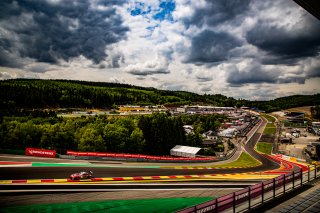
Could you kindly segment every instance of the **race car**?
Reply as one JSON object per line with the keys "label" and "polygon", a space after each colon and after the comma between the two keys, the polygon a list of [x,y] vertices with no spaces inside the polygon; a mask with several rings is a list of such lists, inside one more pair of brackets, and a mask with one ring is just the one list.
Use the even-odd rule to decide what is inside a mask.
{"label": "race car", "polygon": [[76,180],[85,179],[89,179],[93,178],[93,172],[91,171],[87,172],[83,171],[82,172],[76,173],[71,174],[70,177],[71,180]]}

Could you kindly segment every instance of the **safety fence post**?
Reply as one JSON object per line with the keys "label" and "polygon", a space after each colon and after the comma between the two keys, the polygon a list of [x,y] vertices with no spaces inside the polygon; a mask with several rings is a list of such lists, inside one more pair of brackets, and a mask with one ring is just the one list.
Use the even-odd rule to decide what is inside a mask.
{"label": "safety fence post", "polygon": [[283,191],[284,195],[286,191],[285,183],[286,185],[286,178],[284,173],[283,178]]}
{"label": "safety fence post", "polygon": [[219,203],[217,198],[216,200],[216,204],[215,213],[218,213],[218,203]]}
{"label": "safety fence post", "polygon": [[310,182],[310,166],[308,164],[308,182]]}
{"label": "safety fence post", "polygon": [[300,176],[301,180],[300,184],[302,187],[303,183],[303,171],[301,167],[300,169]]}
{"label": "safety fence post", "polygon": [[273,198],[275,198],[276,189],[276,185],[275,178],[273,178]]}
{"label": "safety fence post", "polygon": [[262,199],[261,205],[262,204],[264,203],[264,183],[263,181],[261,185],[262,191],[262,195],[261,193]]}
{"label": "safety fence post", "polygon": [[250,194],[248,194],[249,202],[249,211],[251,208],[251,188],[249,185],[248,189],[248,193]]}
{"label": "safety fence post", "polygon": [[294,177],[295,173],[296,172],[292,171],[292,177],[293,175],[292,179],[293,183],[292,186],[293,184],[293,191],[295,186],[294,180],[295,182],[295,175]]}
{"label": "safety fence post", "polygon": [[235,192],[233,192],[233,212],[236,213],[236,199]]}

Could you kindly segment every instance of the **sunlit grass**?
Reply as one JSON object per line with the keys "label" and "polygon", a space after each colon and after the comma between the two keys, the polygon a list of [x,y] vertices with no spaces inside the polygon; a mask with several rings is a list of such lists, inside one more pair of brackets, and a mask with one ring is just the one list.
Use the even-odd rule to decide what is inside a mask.
{"label": "sunlit grass", "polygon": [[263,117],[265,117],[268,121],[269,122],[275,123],[273,122],[275,122],[275,118],[267,114],[264,114]]}
{"label": "sunlit grass", "polygon": [[211,166],[215,168],[231,167],[235,167],[239,168],[244,167],[255,167],[261,165],[261,163],[247,153],[243,152],[240,156],[236,161],[220,165],[217,165]]}
{"label": "sunlit grass", "polygon": [[265,126],[268,128],[275,128],[275,125],[273,123],[269,123]]}
{"label": "sunlit grass", "polygon": [[272,150],[272,143],[260,142],[259,142],[256,147],[257,150],[263,153],[267,154],[271,154]]}
{"label": "sunlit grass", "polygon": [[276,128],[265,128],[263,133],[265,134],[274,135],[276,132]]}

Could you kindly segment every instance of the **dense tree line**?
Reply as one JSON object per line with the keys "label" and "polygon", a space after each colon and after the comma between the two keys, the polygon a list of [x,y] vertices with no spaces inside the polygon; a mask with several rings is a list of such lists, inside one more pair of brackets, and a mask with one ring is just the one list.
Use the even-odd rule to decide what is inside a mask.
{"label": "dense tree line", "polygon": [[[0,81],[0,109],[12,109],[10,110],[25,108],[55,108],[59,107],[66,108],[70,107],[79,108],[110,108],[116,105],[134,104],[145,105],[170,104],[178,104],[180,105],[194,103],[203,103],[207,102],[212,104],[215,103],[220,105],[220,101],[216,101],[213,97],[209,96],[208,97],[199,95],[194,93],[178,91],[171,91],[159,90],[152,88],[144,88],[121,84],[91,82],[77,81],[55,80],[46,80],[17,79],[11,80]],[[224,95],[216,99],[222,100]]]}
{"label": "dense tree line", "polygon": [[[27,147],[35,147],[49,149],[55,149],[59,153],[64,153],[68,150],[112,152],[127,153],[140,153],[158,155],[169,155],[172,147],[178,144],[194,146],[195,145],[202,146],[202,140],[201,135],[205,130],[217,128],[222,116],[191,116],[190,119],[186,116],[182,117],[173,117],[163,113],[156,113],[151,115],[143,116],[114,117],[112,116],[94,116],[73,118],[51,117],[4,117],[0,125],[0,148],[5,149],[24,149]],[[186,136],[183,127],[184,123],[196,126],[196,132],[195,136]]]}
{"label": "dense tree line", "polygon": [[9,115],[21,113],[21,109],[62,108],[111,108],[120,105],[130,104],[141,105],[156,105],[160,104],[169,105],[202,104],[208,104],[218,106],[234,106],[239,107],[243,106],[254,107],[270,112],[295,107],[320,105],[320,94],[310,95],[297,95],[280,98],[268,101],[250,101],[242,99],[237,100],[233,98],[224,96],[219,94],[212,95],[208,94],[201,95],[189,92],[181,91],[173,91],[159,90],[152,88],[146,88],[123,84],[79,81],[57,80],[12,79],[8,80],[0,81],[0,115]]}
{"label": "dense tree line", "polygon": [[320,94],[316,94],[314,95],[296,95],[285,97],[283,97],[268,101],[255,101],[247,102],[247,106],[254,107],[264,110],[267,112],[270,112],[282,110],[296,107],[305,106],[312,106],[319,105],[320,103]]}

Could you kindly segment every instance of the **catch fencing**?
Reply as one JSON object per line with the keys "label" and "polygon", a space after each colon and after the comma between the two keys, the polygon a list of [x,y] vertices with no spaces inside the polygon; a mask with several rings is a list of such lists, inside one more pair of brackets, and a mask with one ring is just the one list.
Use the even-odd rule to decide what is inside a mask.
{"label": "catch fencing", "polygon": [[180,210],[178,213],[199,213],[212,212],[216,213],[225,212],[246,212],[258,207],[266,203],[283,196],[287,193],[295,190],[301,187],[305,184],[319,177],[320,177],[320,166],[314,166],[308,167],[308,171],[303,172],[302,168],[300,171],[294,171],[290,173],[284,174],[276,178],[271,179],[248,187],[236,192],[208,201],[204,203]]}

